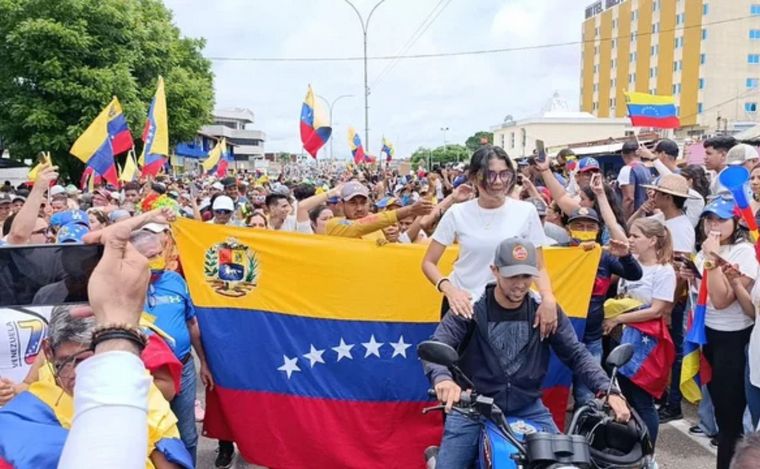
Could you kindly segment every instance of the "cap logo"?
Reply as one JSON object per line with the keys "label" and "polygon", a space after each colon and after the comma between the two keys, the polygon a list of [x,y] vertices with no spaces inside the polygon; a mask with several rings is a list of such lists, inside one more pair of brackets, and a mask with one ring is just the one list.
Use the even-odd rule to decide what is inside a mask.
{"label": "cap logo", "polygon": [[528,254],[527,250],[524,246],[520,245],[516,245],[513,249],[512,253],[512,257],[516,260],[519,261],[524,261],[528,258]]}
{"label": "cap logo", "polygon": [[585,216],[589,214],[588,208],[582,207],[578,209],[578,214],[581,215]]}

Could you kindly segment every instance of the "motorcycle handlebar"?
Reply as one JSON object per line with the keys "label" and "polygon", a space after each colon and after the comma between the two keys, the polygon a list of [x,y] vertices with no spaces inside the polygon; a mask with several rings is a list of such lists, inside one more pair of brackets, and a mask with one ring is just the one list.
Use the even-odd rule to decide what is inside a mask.
{"label": "motorcycle handlebar", "polygon": [[[462,390],[460,394],[460,399],[457,405],[462,406],[467,406],[471,404],[475,401],[475,394],[470,390]],[[427,390],[428,396],[433,399],[437,399],[437,392],[431,388]]]}

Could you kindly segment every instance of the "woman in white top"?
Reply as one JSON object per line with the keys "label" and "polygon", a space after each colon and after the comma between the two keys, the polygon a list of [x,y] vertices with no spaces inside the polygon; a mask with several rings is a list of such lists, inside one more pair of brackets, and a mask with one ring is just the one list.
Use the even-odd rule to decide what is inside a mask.
{"label": "woman in white top", "polygon": [[[712,378],[708,387],[715,409],[715,416],[719,428],[718,443],[718,468],[728,468],[737,442],[742,435],[742,420],[746,402],[744,383],[746,362],[745,349],[748,344],[754,320],[745,313],[729,278],[720,267],[724,265],[736,265],[741,275],[741,283],[746,290],[750,290],[759,270],[754,248],[745,238],[734,211],[734,199],[719,197],[705,207],[703,214],[704,241],[695,261],[699,271],[706,270],[708,297],[707,311],[705,319],[707,344],[703,348],[706,358],[712,369]],[[690,275],[683,268],[681,274]]]}
{"label": "woman in white top", "polygon": [[[433,234],[422,264],[422,270],[431,283],[445,295],[442,307],[442,315],[450,309],[454,314],[472,317],[472,304],[483,294],[486,284],[492,281],[490,267],[497,246],[502,240],[512,237],[520,237],[530,241],[539,248],[548,244],[535,206],[531,203],[506,197],[516,184],[516,176],[514,164],[503,149],[496,146],[484,145],[474,153],[469,164],[468,183],[477,188],[477,198],[455,205],[446,211]],[[556,330],[557,318],[556,301],[551,289],[551,285],[540,250],[538,260],[540,275],[536,282],[542,301],[537,317],[543,338]],[[459,245],[459,254],[450,277],[444,277],[438,267],[438,263],[446,248],[455,243]]]}
{"label": "woman in white top", "polygon": [[[676,274],[672,266],[673,254],[672,239],[668,228],[656,219],[642,218],[634,221],[630,228],[629,240],[631,249],[642,268],[642,277],[635,281],[621,280],[619,291],[630,297],[638,300],[645,306],[641,309],[604,320],[603,332],[608,335],[617,325],[639,323],[661,318],[672,311],[676,285]],[[647,425],[652,443],[656,442],[659,423],[659,418],[654,401],[655,397],[628,378],[622,375],[618,377],[622,392]],[[663,373],[669,373],[670,367],[666,370],[657,370]]]}

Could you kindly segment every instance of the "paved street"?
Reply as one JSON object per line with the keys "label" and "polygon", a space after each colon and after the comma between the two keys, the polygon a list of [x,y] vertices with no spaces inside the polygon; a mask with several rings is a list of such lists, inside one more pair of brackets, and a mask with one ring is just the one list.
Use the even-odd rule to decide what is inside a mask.
{"label": "paved street", "polygon": [[[684,420],[670,423],[660,427],[657,456],[657,461],[660,469],[711,469],[715,467],[715,448],[711,447],[707,438],[701,437],[692,437],[687,430],[697,420],[695,408],[686,404],[684,408],[686,416]],[[198,469],[214,468],[216,442],[200,436],[198,455]],[[236,455],[234,468],[260,468],[257,466],[248,464]],[[202,393],[199,393],[199,398],[203,399]]]}

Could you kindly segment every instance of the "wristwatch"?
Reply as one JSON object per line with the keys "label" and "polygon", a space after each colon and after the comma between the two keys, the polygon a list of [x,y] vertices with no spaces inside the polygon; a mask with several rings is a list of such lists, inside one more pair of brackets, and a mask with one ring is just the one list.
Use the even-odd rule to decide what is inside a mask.
{"label": "wristwatch", "polygon": [[709,271],[714,269],[717,267],[717,263],[709,259],[706,259],[703,264],[704,269]]}

